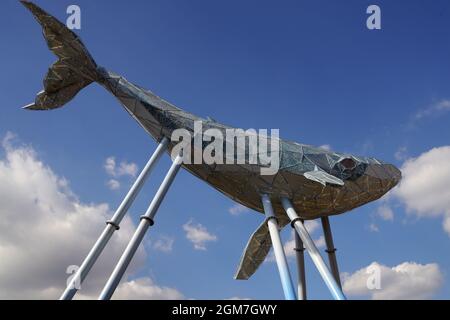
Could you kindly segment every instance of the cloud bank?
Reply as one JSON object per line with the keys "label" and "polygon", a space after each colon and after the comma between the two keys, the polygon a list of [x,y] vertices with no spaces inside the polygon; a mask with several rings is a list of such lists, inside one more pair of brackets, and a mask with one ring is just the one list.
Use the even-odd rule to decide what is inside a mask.
{"label": "cloud bank", "polygon": [[[52,169],[39,160],[35,151],[29,146],[15,146],[13,135],[9,133],[3,140],[2,145],[4,156],[0,158],[0,289],[0,299],[57,299],[65,287],[68,276],[66,272],[67,267],[81,262],[105,226],[105,222],[112,214],[107,204],[82,203],[69,187],[69,182],[55,174]],[[115,234],[106,249],[93,269],[81,291],[80,298],[95,298],[100,291],[134,231],[135,227],[129,218],[124,218],[120,231]],[[174,289],[156,286],[149,277],[123,283],[117,293],[117,297],[136,298],[179,298],[183,295]],[[140,247],[133,261],[128,276],[144,265],[146,255],[144,249]]]}
{"label": "cloud bank", "polygon": [[[343,289],[346,295],[350,297],[370,298],[374,300],[403,300],[430,299],[435,295],[442,285],[444,280],[443,275],[438,264],[432,263],[423,265],[413,262],[405,262],[394,267],[390,267],[374,262],[372,264],[357,271],[352,274],[346,273],[340,274],[343,281]],[[371,286],[372,278],[378,276],[380,287],[377,289]]]}
{"label": "cloud bank", "polygon": [[443,217],[443,229],[450,235],[450,146],[442,146],[444,147],[435,148],[428,151],[415,158],[410,159],[405,162],[402,167],[403,178],[399,187],[394,190],[393,195],[405,205],[408,214],[421,218],[434,217]]}

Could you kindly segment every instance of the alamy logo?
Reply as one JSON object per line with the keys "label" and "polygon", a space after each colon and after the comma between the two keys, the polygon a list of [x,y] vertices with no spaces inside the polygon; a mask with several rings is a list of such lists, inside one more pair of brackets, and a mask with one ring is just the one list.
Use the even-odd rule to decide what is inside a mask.
{"label": "alamy logo", "polygon": [[78,274],[79,266],[75,265],[69,265],[66,270],[66,274],[71,275],[67,278],[66,282],[66,286],[72,289],[80,290],[81,288],[81,280]]}
{"label": "alamy logo", "polygon": [[66,13],[69,15],[66,21],[66,26],[71,30],[80,30],[81,28],[81,8],[77,5],[71,5],[67,7]]}
{"label": "alamy logo", "polygon": [[370,5],[367,9],[366,13],[371,15],[367,18],[366,24],[368,29],[371,30],[380,30],[381,28],[381,8],[377,5]]}
{"label": "alamy logo", "polygon": [[366,273],[370,275],[368,276],[367,280],[366,285],[369,290],[381,290],[381,269],[379,265],[373,264],[366,269]]}
{"label": "alamy logo", "polygon": [[174,159],[179,155],[183,155],[183,164],[232,165],[254,165],[260,167],[260,175],[274,175],[278,172],[280,165],[280,150],[279,129],[272,129],[269,137],[267,129],[249,129],[245,131],[242,129],[225,129],[211,128],[203,130],[203,121],[194,121],[194,132],[182,128],[174,130],[171,137],[171,141],[177,143],[172,150],[172,158]]}

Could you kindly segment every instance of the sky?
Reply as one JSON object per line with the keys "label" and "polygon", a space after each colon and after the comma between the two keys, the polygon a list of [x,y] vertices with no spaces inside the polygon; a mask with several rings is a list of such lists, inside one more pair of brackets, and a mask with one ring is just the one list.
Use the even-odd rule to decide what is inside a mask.
{"label": "sky", "polygon": [[[81,30],[77,31],[98,64],[121,75],[191,113],[241,128],[278,128],[282,138],[344,152],[376,157],[402,168],[403,183],[383,199],[330,219],[346,295],[351,299],[447,299],[450,295],[450,142],[450,3],[446,1],[278,1],[172,1],[38,0],[38,4],[64,22],[68,5],[77,4],[81,9]],[[45,45],[39,25],[16,0],[0,2],[1,68],[0,93],[0,299],[57,299],[65,286],[67,266],[79,265],[157,145],[108,93],[98,85],[89,86],[63,108],[50,112],[31,112],[22,110],[42,88],[42,79],[55,58]],[[181,171],[157,214],[155,226],[148,233],[115,297],[125,299],[283,299],[283,294],[273,257],[269,258],[249,281],[235,281],[233,276],[248,238],[264,219],[262,215],[239,206],[187,172]],[[171,163],[165,155],[154,172],[80,292],[77,298],[96,299]],[[311,299],[332,299],[308,256],[307,260],[308,294]],[[366,7],[376,3],[381,9],[381,30],[368,30]],[[296,275],[290,227],[282,231],[292,274]],[[381,288],[370,290],[366,285],[370,270],[375,267],[381,273]],[[324,254],[323,239],[319,222],[308,222],[309,230]]]}

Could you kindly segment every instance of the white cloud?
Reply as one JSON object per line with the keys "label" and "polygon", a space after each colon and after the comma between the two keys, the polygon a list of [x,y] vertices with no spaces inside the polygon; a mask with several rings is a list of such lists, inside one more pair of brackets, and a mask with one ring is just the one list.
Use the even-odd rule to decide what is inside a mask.
{"label": "white cloud", "polygon": [[393,211],[390,206],[386,203],[378,207],[377,211],[377,215],[382,219],[386,221],[393,221],[394,219],[394,215]]}
{"label": "white cloud", "polygon": [[164,236],[162,236],[154,242],[152,246],[154,249],[162,252],[167,253],[172,252],[173,248],[174,240],[172,237]]}
{"label": "white cloud", "polygon": [[372,232],[379,232],[379,228],[375,223],[371,223],[369,226],[369,230]]}
{"label": "white cloud", "polygon": [[[368,297],[375,300],[387,300],[398,299],[402,300],[423,299],[428,299],[432,298],[443,284],[443,275],[438,264],[432,263],[423,265],[413,262],[405,262],[394,267],[390,267],[374,262],[372,264],[351,274],[345,273],[342,274],[343,284],[343,289],[346,295],[356,297]],[[371,280],[378,275],[380,276],[379,280],[380,288],[370,290],[368,284],[374,283]]]}
{"label": "white cloud", "polygon": [[418,157],[407,160],[402,167],[403,178],[401,184],[395,190],[393,194],[405,204],[408,213],[421,217],[438,217],[442,216],[444,219],[444,229],[450,234],[449,220],[450,214],[450,146],[435,148],[422,154]]}
{"label": "white cloud", "polygon": [[121,189],[120,188],[121,185],[120,182],[114,179],[110,179],[107,183],[107,185],[109,189],[114,191],[115,190]]}
{"label": "white cloud", "polygon": [[238,296],[233,296],[235,297],[228,298],[224,300],[251,300],[253,299],[247,298],[242,298]]}
{"label": "white cloud", "polygon": [[[69,275],[65,273],[68,266],[80,264],[105,226],[105,221],[109,219],[112,213],[107,204],[86,204],[80,201],[70,189],[68,181],[58,176],[47,166],[39,160],[32,147],[12,145],[13,135],[9,133],[3,141],[4,157],[0,159],[0,289],[0,299],[56,299],[62,293]],[[95,298],[105,283],[111,271],[118,260],[135,229],[131,219],[125,218],[121,224],[121,229],[113,237],[83,285],[80,297]],[[127,275],[142,267],[145,261],[145,250],[141,247],[134,258]]]}
{"label": "white cloud", "polygon": [[438,216],[450,208],[450,176],[450,145],[444,147],[436,148],[424,153],[417,158],[409,159],[402,167],[403,178],[400,186],[395,192],[398,197],[404,201],[410,211],[422,216],[427,216],[431,215]]}
{"label": "white cloud", "polygon": [[208,232],[206,228],[200,224],[194,224],[192,219],[185,224],[184,223],[183,228],[186,233],[186,238],[193,243],[195,250],[206,250],[206,243],[208,242],[217,241],[217,236]]}
{"label": "white cloud", "polygon": [[114,157],[108,157],[105,161],[104,168],[108,175],[112,176],[116,176],[116,162]]}
{"label": "white cloud", "polygon": [[109,179],[106,184],[109,189],[115,191],[120,189],[121,185],[120,178],[125,177],[136,177],[138,170],[138,166],[134,163],[129,163],[122,161],[118,166],[114,157],[112,156],[106,159],[104,164],[104,168],[107,174],[113,178]]}
{"label": "white cloud", "polygon": [[318,220],[306,220],[304,224],[306,228],[311,235],[320,228],[320,224]]}
{"label": "white cloud", "polygon": [[149,277],[145,277],[134,280],[129,281],[120,285],[117,290],[113,297],[114,300],[177,300],[186,299],[182,293],[175,289],[167,287],[163,287],[156,285]]}
{"label": "white cloud", "polygon": [[231,215],[236,216],[240,215],[241,213],[248,212],[249,210],[248,208],[240,204],[237,204],[233,206],[228,210]]}
{"label": "white cloud", "polygon": [[400,147],[395,153],[394,156],[398,161],[402,161],[407,159],[408,157],[408,151],[407,147],[403,146],[404,147]]}
{"label": "white cloud", "polygon": [[424,118],[434,116],[443,112],[450,111],[450,100],[446,99],[444,99],[426,108],[418,111],[414,116],[413,121],[418,121]]}
{"label": "white cloud", "polygon": [[443,223],[443,227],[446,232],[450,235],[450,215],[447,215],[444,219]]}
{"label": "white cloud", "polygon": [[325,238],[322,234],[320,237],[314,240],[315,243],[318,248],[325,248],[326,246]]}
{"label": "white cloud", "polygon": [[[295,257],[295,250],[296,246],[294,237],[294,233],[292,231],[292,235],[291,237],[284,245],[284,249],[286,257],[291,258],[291,257]],[[273,251],[268,259],[269,261],[274,262],[276,261],[275,258]]]}
{"label": "white cloud", "polygon": [[371,153],[374,149],[374,144],[371,140],[367,140],[361,145],[361,149],[360,153],[365,154]]}
{"label": "white cloud", "polygon": [[117,171],[118,176],[125,176],[136,177],[138,171],[138,167],[135,163],[131,163],[121,162],[120,166]]}
{"label": "white cloud", "polygon": [[115,157],[110,156],[112,157],[108,157],[105,161],[104,168],[108,175],[112,177],[118,178],[123,176],[136,177],[138,170],[138,166],[134,163],[129,163],[125,161],[122,161],[118,166],[115,159]]}
{"label": "white cloud", "polygon": [[331,151],[332,149],[330,145],[328,144],[323,145],[319,146],[320,149],[323,149],[327,151]]}

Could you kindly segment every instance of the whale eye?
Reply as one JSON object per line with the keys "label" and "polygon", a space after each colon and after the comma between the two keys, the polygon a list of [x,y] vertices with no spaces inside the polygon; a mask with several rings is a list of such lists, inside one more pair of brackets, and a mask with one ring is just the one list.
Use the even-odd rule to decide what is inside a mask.
{"label": "whale eye", "polygon": [[344,168],[346,170],[351,170],[355,168],[357,164],[356,163],[352,158],[345,158],[341,160],[340,163]]}

